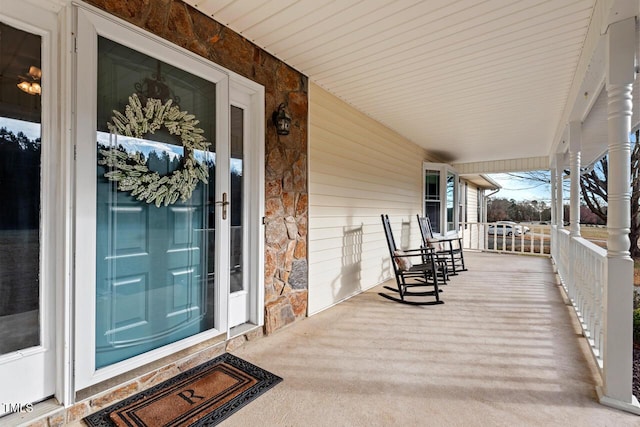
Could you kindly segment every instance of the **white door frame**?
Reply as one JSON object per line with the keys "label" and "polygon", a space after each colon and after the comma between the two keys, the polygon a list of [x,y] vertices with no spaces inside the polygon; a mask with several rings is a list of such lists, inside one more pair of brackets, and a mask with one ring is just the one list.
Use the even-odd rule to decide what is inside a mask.
{"label": "white door frame", "polygon": [[[59,189],[58,180],[59,172],[58,167],[60,152],[60,129],[54,107],[59,96],[57,83],[59,66],[57,53],[58,31],[58,15],[50,9],[23,2],[4,2],[0,14],[0,20],[6,24],[41,37],[41,51],[42,87],[41,104],[42,108],[41,123],[41,208],[40,231],[40,292],[39,299],[41,345],[0,356],[0,376],[2,383],[0,390],[0,402],[25,405],[49,396],[59,391],[59,381],[56,342],[56,327],[58,318],[56,313],[59,277],[57,258],[64,250],[60,233],[62,220],[61,207],[58,203]],[[5,413],[4,407],[0,405],[0,415]]]}
{"label": "white door frame", "polygon": [[[216,151],[223,158],[228,157],[229,123],[229,83],[228,74],[211,63],[175,45],[92,8],[83,6],[78,8],[76,75],[77,85],[75,135],[77,159],[76,165],[75,256],[75,340],[84,344],[75,346],[75,390],[79,390],[196,344],[227,331],[228,269],[229,262],[228,253],[220,251],[215,267],[217,284],[214,297],[217,304],[214,320],[216,328],[95,371],[95,322],[96,232],[96,144],[97,44],[97,36],[99,35],[190,72],[195,75],[216,83]],[[229,241],[228,226],[216,218],[216,244]],[[218,177],[228,176],[228,165],[219,161],[216,166]],[[224,183],[216,180],[216,199],[221,201]]]}
{"label": "white door frame", "polygon": [[[76,34],[83,34],[76,40],[78,55],[75,67],[76,90],[74,134],[78,159],[96,159],[96,144],[82,142],[95,140],[96,94],[97,34],[176,66],[208,80],[217,79],[217,113],[216,140],[221,142],[216,151],[227,158],[229,146],[229,110],[232,103],[243,108],[247,114],[245,129],[248,135],[245,139],[245,170],[250,171],[245,182],[246,223],[249,227],[245,242],[246,280],[248,299],[247,323],[258,326],[264,324],[264,209],[265,155],[264,140],[265,130],[264,87],[235,73],[224,70],[209,61],[154,35],[87,5],[77,5],[78,25]],[[75,303],[75,338],[76,342],[95,343],[95,203],[89,203],[86,209],[76,204],[84,200],[95,201],[95,161],[84,163],[80,160],[76,163],[75,180],[75,269],[74,273]],[[217,276],[224,280],[218,284],[214,298],[218,301],[215,322],[216,328],[96,371],[93,345],[75,345],[75,374],[73,387],[76,391],[188,347],[222,333],[230,337],[229,284],[229,253],[217,258],[215,269]],[[229,226],[222,227],[217,217],[216,245],[229,241]],[[217,164],[218,176],[229,176],[229,164]],[[218,181],[216,188],[216,200],[222,200],[222,192],[229,191]],[[82,52],[94,52],[88,56]],[[82,69],[78,64],[82,60]]]}

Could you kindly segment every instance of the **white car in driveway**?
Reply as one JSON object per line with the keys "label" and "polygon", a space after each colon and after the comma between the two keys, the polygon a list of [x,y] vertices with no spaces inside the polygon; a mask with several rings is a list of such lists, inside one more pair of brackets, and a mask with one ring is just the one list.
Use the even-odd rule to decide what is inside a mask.
{"label": "white car in driveway", "polygon": [[512,221],[498,221],[497,220],[496,225],[509,225],[516,229],[520,231],[521,235],[522,233],[527,234],[530,230],[529,226],[524,226]]}
{"label": "white car in driveway", "polygon": [[505,221],[502,221],[495,224],[491,224],[488,228],[488,235],[494,235],[500,236],[502,235],[511,236],[513,235],[518,236],[522,235],[523,231],[521,226],[509,223]]}

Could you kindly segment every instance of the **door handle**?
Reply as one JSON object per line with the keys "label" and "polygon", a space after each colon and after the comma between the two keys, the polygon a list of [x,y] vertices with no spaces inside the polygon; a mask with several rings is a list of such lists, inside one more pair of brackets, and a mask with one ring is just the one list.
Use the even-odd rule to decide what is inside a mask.
{"label": "door handle", "polygon": [[225,220],[227,219],[227,207],[230,203],[227,199],[227,194],[225,191],[222,195],[222,201],[216,201],[215,203],[222,206],[222,219]]}

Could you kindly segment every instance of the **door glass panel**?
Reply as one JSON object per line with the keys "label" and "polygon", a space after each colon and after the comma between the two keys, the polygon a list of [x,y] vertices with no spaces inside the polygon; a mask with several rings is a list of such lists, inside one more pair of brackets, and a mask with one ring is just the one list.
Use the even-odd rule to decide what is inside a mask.
{"label": "door glass panel", "polygon": [[243,127],[244,121],[243,115],[244,111],[240,108],[233,106],[231,108],[231,166],[230,170],[231,174],[230,184],[231,198],[230,213],[231,211],[230,250],[230,288],[231,292],[236,292],[244,289],[243,280],[243,238],[244,234],[243,213],[243,163],[244,155],[243,151],[244,137]]}
{"label": "door glass panel", "polygon": [[40,95],[41,61],[41,37],[0,23],[0,197],[2,204],[0,211],[0,355],[40,344],[40,276],[41,156],[41,99]]}
{"label": "door glass panel", "polygon": [[[96,368],[103,367],[213,328],[214,265],[213,260],[215,172],[215,84],[99,36],[98,50],[97,169],[96,349]],[[185,148],[184,144],[199,140],[198,134],[212,144],[207,147]],[[198,183],[188,192],[190,182]]]}

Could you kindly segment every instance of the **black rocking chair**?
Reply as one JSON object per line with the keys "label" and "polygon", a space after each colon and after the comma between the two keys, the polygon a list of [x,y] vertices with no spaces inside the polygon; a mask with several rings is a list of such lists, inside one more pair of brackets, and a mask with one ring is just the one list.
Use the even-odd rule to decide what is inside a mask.
{"label": "black rocking chair", "polygon": [[435,252],[437,260],[445,261],[448,267],[449,275],[456,275],[462,271],[467,271],[464,260],[462,238],[458,236],[449,237],[439,236],[435,236],[432,229],[429,218],[417,215],[418,222],[422,237],[424,247],[431,247]]}
{"label": "black rocking chair", "polygon": [[[389,220],[388,215],[381,215],[383,225],[396,279],[397,289],[384,285],[385,289],[395,292],[398,296],[381,293],[379,295],[390,300],[409,305],[432,305],[441,304],[445,302],[440,300],[438,284],[438,273],[433,249],[427,248],[400,250],[396,247]],[[409,299],[405,297],[425,297],[432,296],[436,300],[430,301]],[[420,262],[416,264],[410,263],[410,258],[416,258]],[[419,289],[432,288],[432,290],[424,291]]]}

